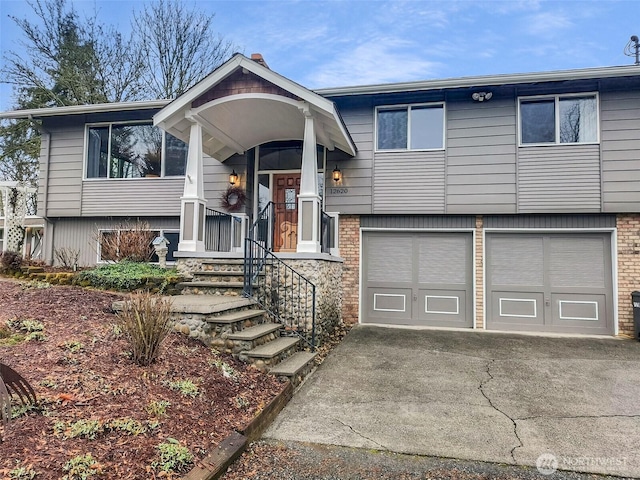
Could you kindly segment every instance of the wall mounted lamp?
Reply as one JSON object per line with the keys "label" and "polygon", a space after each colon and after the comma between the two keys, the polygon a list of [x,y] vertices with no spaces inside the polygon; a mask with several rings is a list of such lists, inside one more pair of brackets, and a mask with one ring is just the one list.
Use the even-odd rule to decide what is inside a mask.
{"label": "wall mounted lamp", "polygon": [[490,100],[492,97],[492,92],[474,92],[472,95],[472,99],[475,101],[481,102]]}
{"label": "wall mounted lamp", "polygon": [[238,181],[238,174],[237,174],[234,169],[231,174],[229,176],[229,181],[230,185],[235,186]]}
{"label": "wall mounted lamp", "polygon": [[332,174],[333,181],[336,183],[340,183],[342,179],[342,173],[336,164],[336,167],[333,169]]}

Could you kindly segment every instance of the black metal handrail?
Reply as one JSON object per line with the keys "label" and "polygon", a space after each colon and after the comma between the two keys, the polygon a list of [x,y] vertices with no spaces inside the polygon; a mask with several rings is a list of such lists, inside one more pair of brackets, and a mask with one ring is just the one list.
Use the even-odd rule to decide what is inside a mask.
{"label": "black metal handrail", "polygon": [[270,234],[273,223],[273,219],[274,203],[270,201],[264,207],[258,214],[255,221],[250,227],[247,233],[247,238],[260,242],[270,250],[272,250],[272,235]]}
{"label": "black metal handrail", "polygon": [[206,208],[205,225],[205,232],[204,239],[206,251],[223,252],[227,252],[231,251],[232,241],[232,233],[233,231],[232,222],[240,220],[229,214],[215,210],[210,208]]}
{"label": "black metal handrail", "polygon": [[316,341],[316,287],[312,282],[283,261],[266,248],[263,244],[248,237],[245,241],[244,274],[244,296],[252,298],[277,321],[283,325],[285,335],[298,335],[313,351]]}

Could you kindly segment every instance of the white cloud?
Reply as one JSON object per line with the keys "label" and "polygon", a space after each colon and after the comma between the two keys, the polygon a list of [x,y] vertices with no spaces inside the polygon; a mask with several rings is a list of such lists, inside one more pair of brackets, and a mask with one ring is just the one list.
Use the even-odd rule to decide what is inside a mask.
{"label": "white cloud", "polygon": [[316,68],[306,76],[305,84],[313,88],[382,83],[417,80],[435,77],[442,64],[426,59],[428,50],[409,41],[390,37],[374,39],[361,43],[350,50],[341,53]]}
{"label": "white cloud", "polygon": [[573,27],[573,21],[566,15],[557,11],[555,12],[543,12],[532,15],[526,18],[526,31],[532,35],[549,36],[554,36],[569,28]]}

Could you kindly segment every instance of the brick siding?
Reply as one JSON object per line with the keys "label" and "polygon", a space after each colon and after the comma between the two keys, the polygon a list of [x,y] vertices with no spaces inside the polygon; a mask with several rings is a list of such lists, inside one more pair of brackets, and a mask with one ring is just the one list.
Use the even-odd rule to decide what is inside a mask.
{"label": "brick siding", "polygon": [[475,297],[476,305],[476,316],[475,321],[476,328],[483,328],[483,315],[484,311],[483,298],[484,285],[483,268],[483,216],[477,216],[476,219],[475,246],[475,265],[476,293]]}
{"label": "brick siding", "polygon": [[342,278],[343,295],[342,306],[342,318],[345,323],[357,323],[359,310],[359,267],[360,245],[360,217],[356,215],[341,215],[339,219],[339,241],[340,255],[344,260]]}
{"label": "brick siding", "polygon": [[633,315],[631,301],[631,291],[640,290],[640,214],[617,214],[617,257],[618,279],[618,321],[619,333],[633,335]]}

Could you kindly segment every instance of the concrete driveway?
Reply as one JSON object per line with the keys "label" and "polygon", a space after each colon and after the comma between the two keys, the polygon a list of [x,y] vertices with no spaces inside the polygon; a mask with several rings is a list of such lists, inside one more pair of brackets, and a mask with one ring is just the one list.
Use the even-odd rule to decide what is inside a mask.
{"label": "concrete driveway", "polygon": [[307,381],[265,434],[266,438],[377,449],[403,453],[535,466],[537,461],[544,473],[557,469],[640,477],[640,343],[621,339],[561,338],[477,332],[396,329],[358,325]]}

